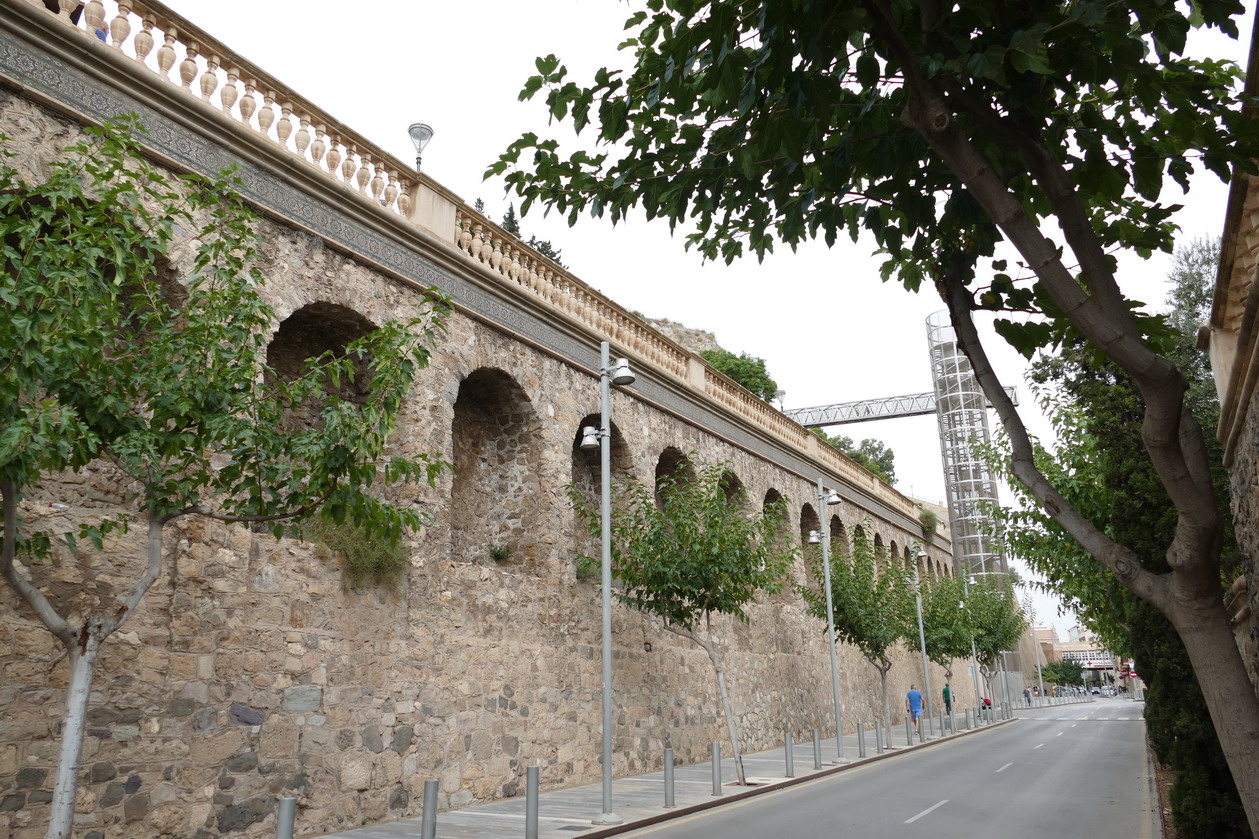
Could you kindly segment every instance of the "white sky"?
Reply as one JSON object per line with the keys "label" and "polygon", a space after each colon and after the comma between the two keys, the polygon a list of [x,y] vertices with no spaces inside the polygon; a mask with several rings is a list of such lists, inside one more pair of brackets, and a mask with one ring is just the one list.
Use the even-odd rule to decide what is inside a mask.
{"label": "white sky", "polygon": [[[424,171],[471,203],[480,196],[496,221],[509,203],[501,184],[482,182],[481,174],[516,137],[529,130],[566,139],[567,129],[549,128],[542,99],[520,104],[516,96],[539,56],[555,53],[569,66],[572,81],[587,83],[596,68],[629,60],[615,51],[630,7],[622,0],[486,0],[473,4],[423,1],[382,6],[311,0],[298,4],[239,0],[165,0],[176,10],[313,102],[404,161],[415,157],[405,129],[411,122],[428,122],[436,132],[424,155]],[[732,266],[705,264],[670,235],[666,223],[632,222],[613,229],[608,221],[583,218],[574,229],[537,209],[522,221],[522,232],[553,241],[572,272],[628,309],[714,332],[724,348],[763,358],[791,408],[931,391],[924,319],[943,307],[930,289],[915,295],[881,282],[870,246],[841,240],[832,251],[820,244],[778,254],[759,264],[752,257]],[[942,503],[944,486],[934,417],[926,416],[832,428],[829,432],[881,440],[896,452],[897,489],[916,497]],[[1210,175],[1198,178],[1179,218],[1184,240],[1221,233],[1227,189]],[[1123,261],[1120,280],[1130,295],[1161,307],[1168,259]],[[1022,380],[1023,360],[994,339],[988,347],[1007,385],[1019,387],[1022,414],[1034,433],[1049,433]],[[1195,42],[1197,54],[1243,61],[1246,46],[1215,35]],[[1037,597],[1037,620],[1055,624],[1063,637],[1074,619],[1057,616],[1055,600]],[[1248,38],[1249,18],[1238,27]]]}

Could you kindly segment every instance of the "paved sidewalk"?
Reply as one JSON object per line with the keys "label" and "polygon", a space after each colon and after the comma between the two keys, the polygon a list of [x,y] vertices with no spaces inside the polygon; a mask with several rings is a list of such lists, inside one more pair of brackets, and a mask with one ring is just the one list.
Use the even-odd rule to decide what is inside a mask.
{"label": "paved sidewalk", "polygon": [[[613,811],[624,823],[607,827],[591,823],[602,812],[602,788],[600,783],[540,793],[538,809],[538,839],[596,839],[617,834],[832,773],[914,749],[926,748],[1015,721],[998,721],[966,731],[962,716],[956,718],[958,733],[940,736],[938,716],[934,721],[935,735],[907,746],[904,725],[893,726],[890,750],[877,754],[872,729],[865,732],[865,758],[860,758],[857,734],[844,735],[844,763],[838,763],[835,737],[821,741],[822,767],[815,769],[813,740],[793,744],[792,756],[795,777],[786,777],[786,747],[744,755],[744,764],[750,786],[736,787],[733,760],[723,754],[720,769],[722,795],[713,795],[712,762],[675,767],[675,807],[664,808],[664,770],[641,776],[614,780],[612,793]],[[436,835],[439,839],[515,839],[526,836],[526,800],[523,794],[514,798],[437,814]],[[413,839],[421,836],[421,816],[324,835],[321,839]],[[297,834],[301,834],[299,813]]]}

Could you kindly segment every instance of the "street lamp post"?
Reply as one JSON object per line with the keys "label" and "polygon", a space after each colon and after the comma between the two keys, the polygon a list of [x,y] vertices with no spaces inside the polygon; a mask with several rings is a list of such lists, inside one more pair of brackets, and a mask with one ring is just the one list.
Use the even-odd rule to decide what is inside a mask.
{"label": "street lamp post", "polygon": [[611,583],[611,453],[610,386],[632,384],[636,379],[625,358],[617,359],[615,366],[611,365],[609,342],[603,341],[600,347],[601,418],[599,429],[583,428],[580,447],[587,449],[599,446],[601,469],[601,549],[602,627],[602,814],[592,822],[598,825],[620,825],[623,820],[612,812],[612,696]]}
{"label": "street lamp post", "polygon": [[820,477],[817,482],[818,499],[821,522],[821,533],[814,531],[810,533],[809,544],[821,544],[824,585],[824,592],[827,608],[827,632],[830,654],[833,700],[836,724],[838,762],[844,761],[842,709],[837,658],[829,549],[829,537],[826,507],[842,503],[838,493],[833,490],[826,492]]}
{"label": "street lamp post", "polygon": [[[972,667],[971,667],[977,707],[981,704],[980,701],[982,697],[980,690],[979,675],[979,666],[977,656],[977,650],[973,632],[970,641],[972,653]],[[963,573],[964,598],[963,605],[966,604],[969,598],[969,576]]]}
{"label": "street lamp post", "polygon": [[914,590],[923,674],[924,689],[926,698],[926,711],[929,720],[933,714],[933,705],[928,666],[928,658],[926,649],[921,596],[919,582],[918,566],[927,558],[927,553],[920,547],[916,557],[916,561],[913,571],[912,584]]}

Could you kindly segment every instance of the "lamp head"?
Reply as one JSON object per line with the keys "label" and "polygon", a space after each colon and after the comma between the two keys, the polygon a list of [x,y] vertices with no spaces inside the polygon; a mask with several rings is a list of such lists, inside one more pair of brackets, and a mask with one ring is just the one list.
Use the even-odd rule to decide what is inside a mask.
{"label": "lamp head", "polygon": [[926,559],[928,555],[925,550],[919,549],[915,557],[920,561]]}
{"label": "lamp head", "polygon": [[434,132],[430,126],[424,123],[414,123],[408,127],[408,133],[416,150],[417,155],[421,155],[432,137]]}
{"label": "lamp head", "polygon": [[820,532],[816,530],[811,530],[808,535],[807,543],[813,545],[820,544],[821,542]]}
{"label": "lamp head", "polygon": [[636,380],[636,376],[631,369],[627,358],[617,358],[609,373],[611,383],[617,385],[627,385],[631,384]]}
{"label": "lamp head", "polygon": [[579,448],[586,450],[597,449],[600,447],[600,433],[599,429],[593,426],[586,426],[581,429],[582,438],[579,443]]}
{"label": "lamp head", "polygon": [[828,506],[832,506],[840,504],[843,501],[835,490],[829,490],[825,496],[825,502]]}

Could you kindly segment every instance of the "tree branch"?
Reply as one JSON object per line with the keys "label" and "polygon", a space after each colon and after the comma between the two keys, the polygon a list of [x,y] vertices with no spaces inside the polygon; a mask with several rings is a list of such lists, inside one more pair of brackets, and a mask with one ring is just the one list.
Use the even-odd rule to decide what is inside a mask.
{"label": "tree branch", "polygon": [[0,484],[0,494],[2,498],[4,522],[3,543],[0,549],[0,571],[6,581],[32,609],[48,629],[67,647],[75,642],[77,633],[55,609],[40,590],[33,585],[18,571],[15,561],[18,538],[17,513],[19,491],[16,482],[4,479]]}

